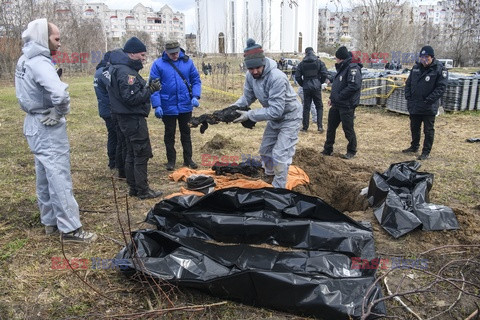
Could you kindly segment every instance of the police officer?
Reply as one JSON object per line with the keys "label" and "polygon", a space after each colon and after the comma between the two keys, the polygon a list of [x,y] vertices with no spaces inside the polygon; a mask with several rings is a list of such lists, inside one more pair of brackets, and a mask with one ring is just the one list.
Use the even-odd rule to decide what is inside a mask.
{"label": "police officer", "polygon": [[322,154],[330,156],[333,152],[333,147],[335,140],[336,130],[340,123],[342,123],[342,127],[348,142],[346,155],[341,156],[345,159],[350,159],[354,157],[357,151],[357,146],[356,135],[354,129],[354,114],[356,106],[359,104],[362,79],[361,70],[363,65],[359,63],[352,63],[352,58],[346,47],[342,46],[336,52],[336,63],[335,65],[337,72],[333,80],[330,98],[328,103],[331,107],[328,116],[328,122],[327,135]]}
{"label": "police officer", "polygon": [[323,105],[321,93],[322,85],[327,78],[328,74],[325,64],[314,54],[313,48],[308,47],[304,50],[306,55],[298,67],[295,76],[295,78],[298,83],[303,89],[303,93],[304,97],[303,102],[303,127],[302,131],[307,131],[309,126],[309,116],[312,100],[315,106],[317,112],[316,115],[317,117],[316,122],[320,133],[324,132],[322,123],[323,113]]}
{"label": "police officer", "polygon": [[112,51],[110,58],[111,65],[109,69],[110,83],[108,90],[112,113],[117,115],[118,124],[125,137],[127,150],[127,154],[125,162],[125,173],[130,190],[129,194],[143,199],[159,197],[163,192],[150,190],[147,177],[147,168],[148,160],[153,157],[146,119],[150,111],[150,95],[160,89],[159,81],[151,81],[148,85],[138,72],[143,68],[143,64],[146,60],[146,47],[137,37],[132,37],[125,44],[123,49]]}
{"label": "police officer", "polygon": [[405,97],[407,101],[407,106],[410,116],[410,127],[412,140],[409,148],[402,150],[405,153],[414,153],[418,151],[420,143],[420,133],[422,122],[424,126],[424,142],[422,152],[417,159],[422,160],[428,159],[431,151],[434,139],[434,127],[435,117],[438,111],[439,101],[446,89],[448,80],[448,72],[441,62],[437,61],[434,56],[434,49],[427,45],[422,48],[420,52],[420,61],[414,65],[406,82],[405,91]]}

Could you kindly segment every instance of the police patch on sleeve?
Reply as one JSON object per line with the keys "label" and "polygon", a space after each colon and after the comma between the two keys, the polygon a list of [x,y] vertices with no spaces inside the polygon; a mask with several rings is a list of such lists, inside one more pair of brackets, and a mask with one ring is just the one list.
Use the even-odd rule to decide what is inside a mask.
{"label": "police patch on sleeve", "polygon": [[133,85],[135,81],[135,78],[137,78],[133,75],[128,75],[128,83],[129,85]]}
{"label": "police patch on sleeve", "polygon": [[445,78],[447,78],[448,72],[445,70],[442,71],[442,76]]}

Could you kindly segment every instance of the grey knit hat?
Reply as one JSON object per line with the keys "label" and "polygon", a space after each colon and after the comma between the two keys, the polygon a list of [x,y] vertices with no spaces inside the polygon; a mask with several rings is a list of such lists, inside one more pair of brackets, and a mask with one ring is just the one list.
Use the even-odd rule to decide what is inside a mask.
{"label": "grey knit hat", "polygon": [[265,65],[265,57],[264,52],[261,45],[257,44],[253,39],[249,38],[247,41],[247,46],[244,50],[244,58],[245,66],[248,68],[256,68]]}

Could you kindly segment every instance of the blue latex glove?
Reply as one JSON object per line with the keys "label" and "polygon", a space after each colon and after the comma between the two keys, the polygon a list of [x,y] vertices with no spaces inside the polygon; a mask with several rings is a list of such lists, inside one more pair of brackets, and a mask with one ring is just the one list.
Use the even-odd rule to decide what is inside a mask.
{"label": "blue latex glove", "polygon": [[193,106],[194,107],[198,107],[200,104],[197,98],[195,97],[193,97],[191,101],[191,102]]}
{"label": "blue latex glove", "polygon": [[163,110],[162,107],[158,106],[160,107],[156,107],[155,110],[155,116],[158,118],[162,118],[163,114]]}

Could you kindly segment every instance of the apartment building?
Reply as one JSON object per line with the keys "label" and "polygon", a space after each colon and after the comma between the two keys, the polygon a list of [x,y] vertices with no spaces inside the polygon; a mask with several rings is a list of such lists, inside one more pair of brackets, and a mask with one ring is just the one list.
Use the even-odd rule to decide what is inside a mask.
{"label": "apartment building", "polygon": [[82,3],[83,16],[87,17],[98,18],[101,22],[104,30],[106,39],[110,39],[116,41],[120,40],[127,32],[143,31],[149,34],[154,45],[160,37],[164,39],[175,39],[179,41],[182,46],[185,45],[185,15],[180,12],[174,12],[168,5],[164,5],[159,11],[155,11],[151,8],[139,3],[129,10],[112,9],[103,3],[100,2],[96,3]]}

